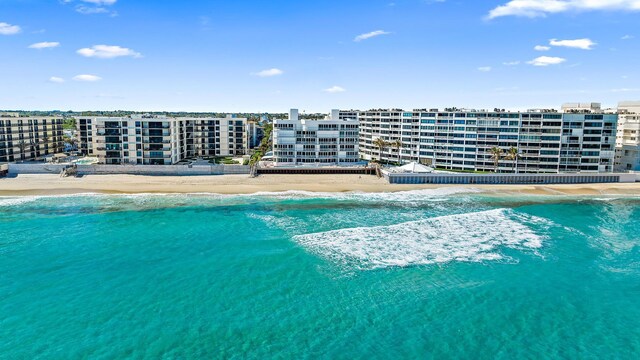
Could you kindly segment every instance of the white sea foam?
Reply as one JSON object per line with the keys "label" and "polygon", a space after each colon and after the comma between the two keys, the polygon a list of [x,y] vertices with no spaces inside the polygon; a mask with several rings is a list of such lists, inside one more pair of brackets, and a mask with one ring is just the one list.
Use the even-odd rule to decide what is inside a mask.
{"label": "white sea foam", "polygon": [[234,195],[229,196],[269,198],[280,200],[313,199],[327,199],[340,201],[377,202],[382,202],[390,204],[405,204],[409,205],[424,202],[437,202],[444,201],[451,196],[459,194],[471,194],[483,192],[477,188],[454,187],[443,187],[445,188],[427,189],[406,191],[369,193],[361,192],[342,192],[338,193],[301,191],[295,190],[280,192],[259,192],[250,194]]}
{"label": "white sea foam", "polygon": [[15,206],[35,201],[39,199],[41,197],[37,196],[23,196],[21,197],[0,197],[0,207],[4,207]]}
{"label": "white sea foam", "polygon": [[205,192],[183,193],[143,193],[121,194],[104,194],[91,192],[75,194],[0,197],[0,206],[16,205],[43,199],[51,198],[108,197],[137,199],[144,198],[196,197],[205,198],[244,198],[251,197],[285,199],[318,198],[327,198],[339,200],[401,201],[411,201],[430,198],[445,197],[457,194],[482,192],[478,189],[462,187],[445,187],[443,188],[429,189],[395,192],[366,193],[362,192],[342,192],[338,193],[328,192],[315,192],[295,190],[276,192],[259,192],[247,194],[224,194]]}
{"label": "white sea foam", "polygon": [[535,249],[542,247],[544,236],[536,234],[531,226],[548,226],[549,222],[544,219],[517,214],[507,208],[479,212],[445,216],[387,226],[367,227],[346,229],[294,236],[295,241],[311,252],[345,266],[365,270],[380,268],[422,265],[455,261],[474,262],[503,259],[500,248]]}
{"label": "white sea foam", "polygon": [[100,196],[102,194],[94,193],[79,193],[81,194],[69,195],[43,195],[21,196],[0,196],[0,207],[4,207],[20,205],[33,202],[44,199],[50,199],[56,198],[60,199],[65,198],[90,197],[96,196]]}

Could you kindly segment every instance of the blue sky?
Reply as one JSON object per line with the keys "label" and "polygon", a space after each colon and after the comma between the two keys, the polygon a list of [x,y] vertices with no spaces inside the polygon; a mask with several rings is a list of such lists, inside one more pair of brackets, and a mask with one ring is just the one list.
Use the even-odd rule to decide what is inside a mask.
{"label": "blue sky", "polygon": [[104,109],[190,111],[285,111],[294,106],[308,112],[325,112],[332,108],[366,109],[384,107],[418,108],[456,106],[460,107],[524,109],[538,107],[559,107],[562,102],[597,101],[612,107],[620,100],[640,100],[640,0],[385,0],[235,0],[231,1],[109,0],[0,0],[0,109],[79,110]]}

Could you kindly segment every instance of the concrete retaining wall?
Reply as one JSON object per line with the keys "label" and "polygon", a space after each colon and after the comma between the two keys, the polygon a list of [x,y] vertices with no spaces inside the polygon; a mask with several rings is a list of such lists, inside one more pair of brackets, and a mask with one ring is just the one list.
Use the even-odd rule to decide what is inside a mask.
{"label": "concrete retaining wall", "polygon": [[361,167],[293,167],[289,168],[283,167],[274,167],[270,168],[258,168],[257,173],[261,175],[264,174],[296,174],[300,175],[313,174],[352,174],[371,175],[375,175],[375,168]]}
{"label": "concrete retaining wall", "polygon": [[21,164],[17,164],[10,163],[8,166],[8,175],[29,174],[60,174],[63,169],[69,165],[55,164],[31,164],[27,163]]}
{"label": "concrete retaining wall", "polygon": [[[77,165],[78,175],[97,175],[120,174],[160,176],[187,176],[210,175],[241,174],[250,174],[250,166],[214,165],[199,165],[195,166],[181,165]],[[55,164],[56,165],[41,164],[9,164],[9,175],[13,176],[21,174],[60,174],[63,169],[69,165]]]}

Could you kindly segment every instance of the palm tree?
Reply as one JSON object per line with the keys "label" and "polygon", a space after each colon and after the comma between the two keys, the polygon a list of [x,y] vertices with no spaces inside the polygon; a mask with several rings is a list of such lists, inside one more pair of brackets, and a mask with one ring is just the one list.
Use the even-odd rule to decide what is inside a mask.
{"label": "palm tree", "polygon": [[507,150],[507,155],[506,153],[505,159],[512,161],[512,166],[514,174],[515,173],[517,173],[517,161],[520,157],[520,155],[518,149],[514,147],[512,147]]}
{"label": "palm tree", "polygon": [[69,144],[70,147],[72,151],[75,150],[77,150],[78,140],[74,137],[64,137],[63,140],[62,145],[58,145],[59,148],[63,148],[65,147],[64,145],[65,143]]}
{"label": "palm tree", "polygon": [[379,137],[373,141],[373,145],[377,147],[379,151],[379,159],[381,163],[382,161],[382,154],[384,149],[388,144],[385,140],[380,137]]}
{"label": "palm tree", "polygon": [[400,140],[395,140],[390,143],[390,145],[394,147],[397,151],[398,155],[398,163],[400,164],[402,160],[402,158],[400,150],[403,144],[402,143]]}
{"label": "palm tree", "polygon": [[497,147],[493,147],[488,151],[492,154],[491,159],[493,160],[494,164],[495,171],[497,174],[498,170],[499,162],[503,155],[503,151],[501,148]]}
{"label": "palm tree", "polygon": [[20,140],[17,145],[20,150],[21,160],[24,160],[25,158],[25,151],[27,147],[27,143],[23,140]]}
{"label": "palm tree", "polygon": [[40,154],[39,146],[37,142],[32,140],[29,144],[30,148],[30,152],[32,153],[32,157],[35,151],[35,159],[37,160]]}
{"label": "palm tree", "polygon": [[41,142],[44,143],[45,147],[45,154],[48,154],[50,138],[45,134],[46,135],[42,138]]}

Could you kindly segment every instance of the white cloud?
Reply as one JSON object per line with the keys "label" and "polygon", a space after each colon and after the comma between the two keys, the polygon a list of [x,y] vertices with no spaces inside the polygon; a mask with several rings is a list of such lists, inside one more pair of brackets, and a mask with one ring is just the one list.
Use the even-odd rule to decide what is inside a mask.
{"label": "white cloud", "polygon": [[0,22],[0,35],[12,35],[20,33],[23,30],[17,25],[12,25],[4,22]]}
{"label": "white cloud", "polygon": [[622,36],[621,39],[624,40],[629,40],[634,38],[634,36],[632,35],[627,35],[629,34]]}
{"label": "white cloud", "polygon": [[531,65],[538,66],[544,66],[555,65],[560,64],[566,61],[566,59],[558,57],[541,56],[528,62],[527,63]]}
{"label": "white cloud", "polygon": [[109,6],[114,4],[118,1],[116,0],[81,0],[82,2],[89,3],[100,6],[105,5]]}
{"label": "white cloud", "polygon": [[28,48],[35,49],[42,49],[59,47],[61,43],[57,42],[41,42],[39,43],[35,43],[29,46]]}
{"label": "white cloud", "polygon": [[550,47],[547,46],[537,45],[534,48],[534,50],[539,51],[546,51],[550,50]]}
{"label": "white cloud", "polygon": [[381,30],[377,30],[367,33],[361,34],[355,37],[353,41],[358,42],[382,35],[387,35],[391,33]]}
{"label": "white cloud", "polygon": [[640,89],[636,88],[620,88],[616,89],[612,89],[609,91],[615,93],[628,92],[640,92]]}
{"label": "white cloud", "polygon": [[324,92],[331,93],[341,93],[346,91],[347,90],[342,87],[338,86],[334,86],[323,90]]}
{"label": "white cloud", "polygon": [[75,11],[79,13],[87,15],[94,14],[108,14],[113,17],[113,16],[117,16],[117,12],[111,11],[108,7],[116,4],[117,0],[60,0],[63,4],[67,4],[76,3],[75,7]]}
{"label": "white cloud", "polygon": [[277,68],[272,68],[270,69],[262,70],[262,71],[255,73],[251,74],[253,75],[261,77],[270,77],[282,75],[285,72]]}
{"label": "white cloud", "polygon": [[640,0],[511,0],[506,3],[491,10],[486,18],[492,19],[504,16],[512,16],[535,17],[564,12],[573,12],[603,10],[640,11]]}
{"label": "white cloud", "polygon": [[76,12],[87,15],[94,14],[98,14],[109,13],[111,12],[107,9],[103,7],[89,7],[81,5],[79,5],[75,8]]}
{"label": "white cloud", "polygon": [[488,66],[484,66],[482,67],[478,67],[477,70],[481,72],[490,72],[492,69],[492,67]]}
{"label": "white cloud", "polygon": [[49,78],[49,82],[56,83],[63,83],[66,81],[62,78],[53,76]]}
{"label": "white cloud", "polygon": [[74,81],[91,82],[95,82],[103,79],[99,76],[87,74],[81,74],[83,75],[78,75],[74,77],[73,78]]}
{"label": "white cloud", "polygon": [[503,65],[508,66],[515,66],[520,64],[520,61],[512,61],[510,62],[503,62]]}
{"label": "white cloud", "polygon": [[558,47],[565,47],[576,48],[586,50],[591,50],[596,43],[591,40],[587,38],[582,38],[584,39],[564,40],[550,39],[550,45]]}
{"label": "white cloud", "polygon": [[90,48],[84,48],[77,50],[77,54],[87,57],[93,57],[106,59],[110,58],[123,57],[130,57],[139,58],[143,56],[141,54],[131,49],[125,48],[118,46],[100,45],[96,45]]}

